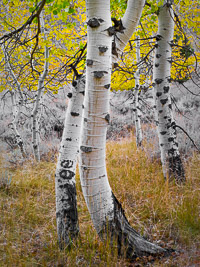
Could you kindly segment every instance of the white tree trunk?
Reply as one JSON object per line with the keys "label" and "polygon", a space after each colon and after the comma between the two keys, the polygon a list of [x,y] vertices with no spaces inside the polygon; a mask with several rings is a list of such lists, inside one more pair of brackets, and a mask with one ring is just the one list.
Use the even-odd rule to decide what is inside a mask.
{"label": "white tree trunk", "polygon": [[178,181],[180,182],[185,180],[184,170],[183,167],[179,152],[176,134],[176,124],[173,117],[170,95],[171,67],[171,42],[173,42],[174,26],[174,15],[169,1],[165,1],[163,6],[159,8],[158,21],[158,29],[157,40],[154,63],[153,78],[154,84],[155,106],[155,114],[160,147],[161,153],[161,157],[163,172],[165,178],[170,178],[174,177]]}
{"label": "white tree trunk", "polygon": [[[135,121],[136,137],[136,141],[137,147],[140,147],[142,144],[142,133],[140,117],[141,117],[140,112],[139,101],[138,97],[140,88],[140,66],[138,65],[138,68],[135,74],[135,81],[134,96],[133,109],[135,117]],[[139,64],[140,60],[140,41],[138,38],[136,41],[136,60],[137,64]]]}
{"label": "white tree trunk", "polygon": [[2,46],[5,59],[5,65],[9,74],[12,78],[17,89],[19,96],[18,105],[15,100],[16,94],[14,90],[10,91],[11,95],[11,99],[12,103],[13,111],[12,129],[15,135],[16,141],[19,148],[23,157],[25,158],[26,156],[26,152],[24,147],[24,143],[20,134],[17,128],[17,124],[20,113],[24,102],[23,95],[21,88],[21,86],[16,77],[12,69],[7,51],[6,50],[5,45]]}
{"label": "white tree trunk", "polygon": [[109,93],[111,73],[111,65],[112,61],[111,54],[111,46],[112,38],[109,34],[107,29],[111,27],[110,8],[110,4],[108,0],[96,1],[87,0],[86,3],[88,30],[87,32],[88,36],[87,48],[88,47],[86,66],[86,89],[84,103],[84,117],[81,136],[80,157],[80,167],[81,181],[83,193],[89,210],[97,232],[100,232],[106,219],[113,219],[113,201],[111,189],[108,182],[105,161],[105,151],[106,131],[110,116],[109,113]]}
{"label": "white tree trunk", "polygon": [[[48,73],[49,64],[48,60],[49,54],[49,49],[45,44],[45,54],[44,52],[45,58],[44,69],[42,74],[40,75],[38,83],[38,87],[37,94],[31,116],[32,120],[32,144],[34,156],[36,161],[40,161],[40,155],[39,144],[40,140],[39,135],[38,118],[37,117],[39,110],[41,100],[44,87],[44,81]],[[41,33],[44,33],[44,39],[46,42],[47,38],[45,31],[44,24],[43,12],[41,12],[40,17],[41,29]]]}
{"label": "white tree trunk", "polygon": [[20,134],[17,128],[17,123],[20,112],[20,107],[17,106],[15,98],[15,94],[12,90],[11,93],[10,91],[11,95],[11,96],[13,112],[12,129],[14,131],[17,144],[20,150],[23,157],[26,158],[27,154],[26,156],[25,146],[24,148],[24,143]]}
{"label": "white tree trunk", "polygon": [[64,132],[63,133],[56,170],[55,180],[56,196],[56,208],[57,230],[60,249],[64,247],[64,245],[69,245],[74,238],[76,238],[79,232],[78,218],[77,209],[76,192],[75,175],[76,171],[77,157],[79,150],[79,144],[81,128],[82,114],[82,107],[84,95],[85,87],[85,78],[79,78],[76,85],[73,89],[72,94],[70,92],[68,95],[70,99],[65,118]]}
{"label": "white tree trunk", "polygon": [[[82,189],[89,211],[95,227],[99,235],[103,238],[109,239],[112,245],[113,239],[117,240],[119,254],[123,253],[121,248],[125,247],[126,252],[126,256],[131,258],[137,255],[152,254],[164,252],[165,250],[157,246],[152,244],[141,237],[135,230],[131,228],[125,216],[122,208],[112,192],[109,184],[106,169],[105,158],[106,136],[106,132],[110,117],[109,112],[109,92],[111,77],[112,58],[111,53],[112,40],[110,32],[111,23],[110,12],[110,3],[106,0],[99,0],[97,1],[87,0],[86,4],[88,31],[88,45],[86,75],[86,89],[84,103],[84,110],[80,151],[80,174]],[[129,13],[130,17],[126,22],[139,20],[139,14],[135,20],[131,13]],[[136,13],[142,14],[139,8]],[[145,1],[134,1],[140,3]]]}
{"label": "white tree trunk", "polygon": [[121,26],[116,25],[114,28],[115,31],[112,43],[112,45],[113,63],[117,63],[123,51],[129,40],[132,36],[138,24],[143,8],[145,4],[145,0],[129,0],[127,4],[127,8],[123,17],[121,20]]}
{"label": "white tree trunk", "polygon": [[14,83],[16,86],[19,96],[20,96],[19,105],[22,106],[24,101],[23,95],[22,91],[21,86],[15,74],[12,69],[9,58],[9,56],[6,50],[5,44],[3,44],[2,47],[5,59],[5,64],[9,73],[9,74],[12,78],[14,82]]}

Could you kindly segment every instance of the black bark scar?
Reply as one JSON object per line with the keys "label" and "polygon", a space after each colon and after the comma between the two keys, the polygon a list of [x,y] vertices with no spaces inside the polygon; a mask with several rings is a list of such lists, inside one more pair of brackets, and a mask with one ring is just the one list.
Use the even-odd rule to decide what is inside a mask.
{"label": "black bark scar", "polygon": [[94,77],[97,78],[102,78],[104,75],[105,74],[109,73],[106,71],[94,71]]}
{"label": "black bark scar", "polygon": [[71,116],[76,117],[80,115],[80,114],[75,112],[71,112]]}
{"label": "black bark scar", "polygon": [[64,168],[71,168],[73,165],[73,161],[71,160],[64,160],[61,162],[61,166]]}
{"label": "black bark scar", "polygon": [[93,60],[89,59],[86,60],[86,65],[88,66],[92,66],[93,64]]}
{"label": "black bark scar", "polygon": [[99,46],[98,48],[100,52],[101,53],[105,53],[108,49],[108,47],[106,46]]}
{"label": "black bark scar", "polygon": [[92,147],[80,146],[80,150],[86,153],[92,152]]}
{"label": "black bark scar", "polygon": [[59,174],[61,178],[69,180],[72,179],[75,175],[76,174],[72,171],[68,170],[62,170]]}
{"label": "black bark scar", "polygon": [[87,22],[87,25],[91,27],[91,28],[95,28],[99,27],[102,22],[104,22],[104,20],[102,19],[93,18],[91,19]]}

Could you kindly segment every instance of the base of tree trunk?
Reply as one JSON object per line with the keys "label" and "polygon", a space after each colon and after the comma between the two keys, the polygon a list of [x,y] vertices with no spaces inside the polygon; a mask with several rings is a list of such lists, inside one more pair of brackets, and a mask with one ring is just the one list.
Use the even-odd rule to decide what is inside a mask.
{"label": "base of tree trunk", "polygon": [[114,208],[114,216],[113,220],[107,222],[99,233],[99,236],[103,239],[110,239],[111,247],[116,241],[119,256],[124,256],[129,259],[135,259],[136,257],[152,255],[153,256],[166,256],[170,254],[169,250],[163,248],[150,242],[145,239],[131,227],[125,215],[121,205],[113,194]]}
{"label": "base of tree trunk", "polygon": [[175,181],[178,183],[182,183],[186,181],[185,174],[182,162],[180,155],[176,156],[171,156],[168,158],[169,170],[169,177],[171,181],[173,177],[174,179],[175,177]]}
{"label": "base of tree trunk", "polygon": [[71,245],[73,241],[74,240],[78,238],[79,232],[78,216],[77,207],[76,194],[76,190],[75,185],[66,184],[63,189],[68,197],[67,201],[66,198],[63,203],[63,207],[62,212],[57,212],[56,214],[57,226],[58,240],[60,249],[64,249],[66,247]]}

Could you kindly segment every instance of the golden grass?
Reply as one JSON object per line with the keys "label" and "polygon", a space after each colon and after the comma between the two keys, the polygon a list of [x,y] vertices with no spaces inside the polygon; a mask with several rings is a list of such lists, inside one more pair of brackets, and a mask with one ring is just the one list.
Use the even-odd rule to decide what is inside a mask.
{"label": "golden grass", "polygon": [[[163,180],[161,166],[159,160],[151,160],[147,154],[149,145],[145,144],[144,149],[136,149],[135,139],[132,137],[118,142],[107,142],[107,166],[110,184],[115,194],[122,204],[129,220],[135,229],[152,241],[167,247],[173,247],[181,252],[177,257],[171,257],[153,262],[153,266],[198,266],[200,259],[199,251],[200,229],[200,173],[199,169],[200,155],[194,154],[185,165],[187,180],[185,185],[176,185],[172,183],[168,183]],[[24,166],[10,171],[14,174],[11,184],[0,188],[0,266],[128,266],[147,266],[143,259],[138,259],[136,263],[130,263],[124,259],[118,259],[116,251],[112,252],[108,245],[101,243],[93,228],[81,191],[80,181],[77,176],[78,207],[80,227],[80,236],[71,250],[59,251],[57,243],[55,213],[55,202],[54,183],[55,163],[47,162],[36,163],[26,162]]]}

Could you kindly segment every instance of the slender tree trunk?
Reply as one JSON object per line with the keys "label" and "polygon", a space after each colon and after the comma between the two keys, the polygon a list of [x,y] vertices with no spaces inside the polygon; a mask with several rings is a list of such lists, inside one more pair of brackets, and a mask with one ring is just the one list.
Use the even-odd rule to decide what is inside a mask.
{"label": "slender tree trunk", "polygon": [[13,112],[12,129],[15,135],[16,141],[19,148],[23,157],[25,158],[26,156],[26,152],[24,147],[24,143],[20,134],[17,128],[17,124],[18,120],[24,101],[20,83],[18,82],[17,78],[14,73],[11,66],[8,54],[6,50],[5,45],[2,46],[5,59],[5,65],[9,74],[12,78],[16,87],[17,91],[19,95],[19,100],[17,105],[15,98],[16,94],[14,91],[14,88],[11,92],[10,90],[11,96],[11,100],[12,102]]}
{"label": "slender tree trunk", "polygon": [[[106,131],[110,119],[109,110],[109,92],[111,76],[112,57],[111,59],[112,38],[110,32],[111,23],[110,14],[110,3],[106,0],[101,0],[97,1],[87,0],[86,3],[88,31],[88,45],[86,75],[86,90],[84,102],[84,110],[80,151],[80,175],[82,188],[85,199],[95,227],[100,237],[110,240],[112,246],[115,239],[116,240],[119,254],[123,254],[123,248],[127,257],[131,258],[137,255],[155,254],[165,252],[162,248],[151,243],[141,237],[129,224],[124,214],[122,207],[113,194],[109,184],[106,169],[105,159]],[[132,15],[127,21],[129,22],[133,20]],[[145,1],[134,1],[140,3]],[[137,12],[141,13],[140,8]]]}
{"label": "slender tree trunk", "polygon": [[[134,96],[133,109],[135,117],[135,121],[136,137],[136,141],[137,147],[140,147],[142,144],[142,133],[140,117],[141,117],[140,112],[139,101],[138,97],[140,88],[140,69],[139,65],[138,66],[138,68],[135,74],[135,81]],[[137,65],[140,61],[140,41],[138,38],[136,41],[136,59]]]}
{"label": "slender tree trunk", "polygon": [[181,182],[185,180],[184,170],[179,151],[178,147],[176,131],[176,124],[173,117],[171,101],[170,97],[171,65],[172,58],[171,57],[171,43],[173,42],[174,26],[174,16],[172,8],[170,1],[165,1],[164,5],[159,9],[158,20],[158,29],[157,40],[154,63],[154,68],[153,75],[155,95],[155,114],[157,126],[157,130],[159,139],[159,143],[161,152],[161,158],[163,170],[164,177],[171,179],[174,177],[177,182]]}
{"label": "slender tree trunk", "polygon": [[20,97],[19,103],[22,107],[24,100],[24,99],[22,91],[21,86],[15,74],[12,69],[9,58],[9,56],[6,50],[5,44],[3,44],[2,47],[5,59],[6,66],[10,76],[11,76],[13,80],[15,85],[16,85],[16,88]]}
{"label": "slender tree trunk", "polygon": [[16,103],[15,98],[14,92],[12,90],[11,93],[10,91],[11,95],[11,96],[13,111],[12,129],[14,131],[17,144],[20,150],[23,157],[26,158],[27,154],[26,156],[25,146],[24,148],[24,143],[20,134],[17,128],[17,123],[20,112],[20,110]]}
{"label": "slender tree trunk", "polygon": [[82,112],[82,107],[84,95],[85,87],[85,78],[79,78],[76,85],[73,89],[72,94],[70,92],[68,95],[70,99],[65,119],[64,131],[62,136],[62,140],[59,153],[59,156],[56,169],[56,176],[55,174],[56,181],[55,185],[56,189],[56,209],[57,229],[59,244],[60,248],[70,244],[74,238],[76,238],[79,232],[78,218],[77,209],[76,192],[75,175],[76,171],[77,157],[79,150],[79,144],[81,128]]}
{"label": "slender tree trunk", "polygon": [[[38,118],[37,118],[39,110],[41,100],[44,87],[44,81],[48,73],[49,64],[48,61],[49,53],[49,49],[46,45],[45,47],[45,60],[43,73],[40,75],[38,83],[38,89],[36,98],[33,110],[31,115],[32,121],[32,144],[34,155],[36,161],[40,161],[39,141],[39,135]],[[41,12],[40,17],[41,29],[41,33],[44,33],[44,39],[46,42],[47,38],[47,37],[45,33],[44,23],[43,12]]]}

